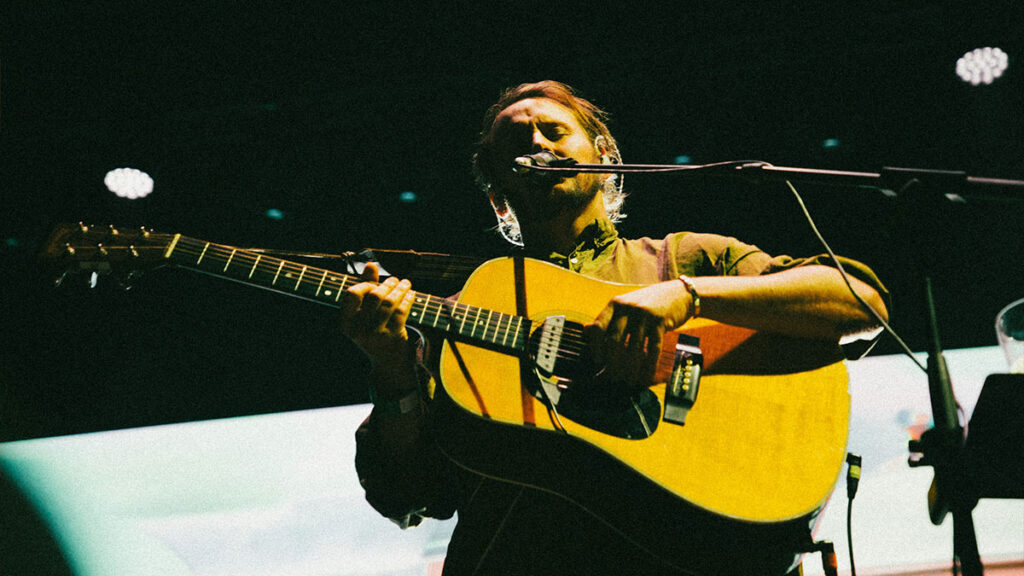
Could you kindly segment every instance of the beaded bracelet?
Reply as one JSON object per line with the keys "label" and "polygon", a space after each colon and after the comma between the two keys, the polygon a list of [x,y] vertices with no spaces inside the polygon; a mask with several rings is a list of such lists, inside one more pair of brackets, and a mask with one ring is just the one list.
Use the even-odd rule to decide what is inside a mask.
{"label": "beaded bracelet", "polygon": [[701,301],[700,296],[691,278],[685,275],[680,275],[678,278],[687,288],[691,295],[693,311],[691,318],[698,318],[701,314]]}

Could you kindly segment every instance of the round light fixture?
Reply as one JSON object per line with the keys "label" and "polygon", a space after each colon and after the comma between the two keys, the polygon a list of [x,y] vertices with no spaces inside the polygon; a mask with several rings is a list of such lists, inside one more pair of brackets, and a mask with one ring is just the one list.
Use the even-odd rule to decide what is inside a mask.
{"label": "round light fixture", "polygon": [[154,181],[147,173],[131,168],[118,168],[108,172],[104,178],[104,182],[108,189],[119,197],[130,199],[136,199],[144,197],[151,193],[154,187]]}
{"label": "round light fixture", "polygon": [[980,84],[990,84],[1004,73],[1008,67],[1008,56],[1001,48],[986,47],[978,48],[966,53],[956,61],[956,73],[964,81],[976,86]]}

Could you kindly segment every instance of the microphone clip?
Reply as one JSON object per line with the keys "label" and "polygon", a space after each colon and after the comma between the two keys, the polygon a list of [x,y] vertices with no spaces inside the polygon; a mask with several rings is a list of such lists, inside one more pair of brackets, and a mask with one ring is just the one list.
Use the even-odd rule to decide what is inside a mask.
{"label": "microphone clip", "polygon": [[547,151],[543,151],[538,153],[517,157],[514,162],[513,171],[518,174],[522,174],[543,175],[544,170],[537,170],[538,167],[543,168],[569,168],[579,163],[574,158],[564,158]]}

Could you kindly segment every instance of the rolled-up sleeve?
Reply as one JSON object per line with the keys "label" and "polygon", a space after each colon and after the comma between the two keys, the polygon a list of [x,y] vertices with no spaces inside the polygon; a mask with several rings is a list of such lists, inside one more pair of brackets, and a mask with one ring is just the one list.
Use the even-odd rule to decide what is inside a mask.
{"label": "rolled-up sleeve", "polygon": [[[742,242],[734,238],[712,234],[682,233],[668,239],[676,269],[669,271],[669,278],[680,273],[697,276],[720,275],[759,275],[770,274],[804,266],[821,265],[838,269],[874,288],[891,311],[891,297],[889,291],[870,267],[856,260],[839,256],[834,259],[826,253],[804,258],[796,258],[785,255],[773,256],[766,253],[756,246]],[[860,358],[872,349],[881,333],[880,329],[869,337],[843,343],[843,351],[848,359]]]}
{"label": "rolled-up sleeve", "polygon": [[[383,442],[389,419],[394,417],[376,409],[362,422],[356,432],[356,448],[355,467],[368,502],[374,509],[403,528],[417,526],[425,517],[450,518],[455,512],[448,461],[435,444],[431,424],[431,400],[427,400],[424,414],[420,419],[417,431],[406,444],[399,446]],[[418,368],[424,396],[429,399],[430,373],[421,363]]]}

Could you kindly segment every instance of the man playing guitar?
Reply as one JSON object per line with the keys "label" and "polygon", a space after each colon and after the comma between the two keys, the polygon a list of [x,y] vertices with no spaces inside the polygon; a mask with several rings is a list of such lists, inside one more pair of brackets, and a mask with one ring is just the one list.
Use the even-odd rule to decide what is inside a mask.
{"label": "man playing guitar", "polygon": [[[673,331],[698,318],[792,339],[831,343],[877,333],[878,318],[887,318],[885,289],[866,266],[851,260],[839,259],[850,274],[849,287],[829,256],[798,259],[767,254],[734,238],[690,232],[673,233],[662,239],[623,239],[613,225],[621,215],[622,191],[615,175],[583,173],[570,177],[534,177],[515,171],[517,158],[543,152],[585,164],[619,163],[617,145],[605,126],[603,113],[564,84],[547,81],[509,89],[487,113],[473,165],[496,213],[502,234],[522,247],[521,255],[550,262],[585,276],[610,283],[638,285],[613,296],[582,326],[588,361],[599,367],[603,382],[631,390],[645,389],[658,381],[659,357]],[[792,556],[773,567],[758,558],[717,565],[714,560],[686,558],[645,547],[615,528],[615,518],[599,518],[577,505],[574,496],[472,470],[449,459],[436,430],[438,397],[447,395],[434,381],[439,377],[438,359],[445,334],[426,333],[426,343],[406,325],[416,298],[409,281],[391,277],[379,283],[377,267],[369,264],[360,283],[348,289],[342,299],[341,327],[373,360],[371,383],[375,407],[357,434],[357,468],[368,499],[378,511],[405,527],[417,525],[423,517],[459,517],[445,563],[444,574],[590,574],[785,573],[796,565]],[[458,372],[467,354],[451,347],[444,372]],[[681,518],[679,540],[704,533],[701,525]],[[784,547],[789,545],[767,540],[758,548]],[[746,553],[722,551],[723,558]],[[495,450],[481,442],[480,451]]]}

